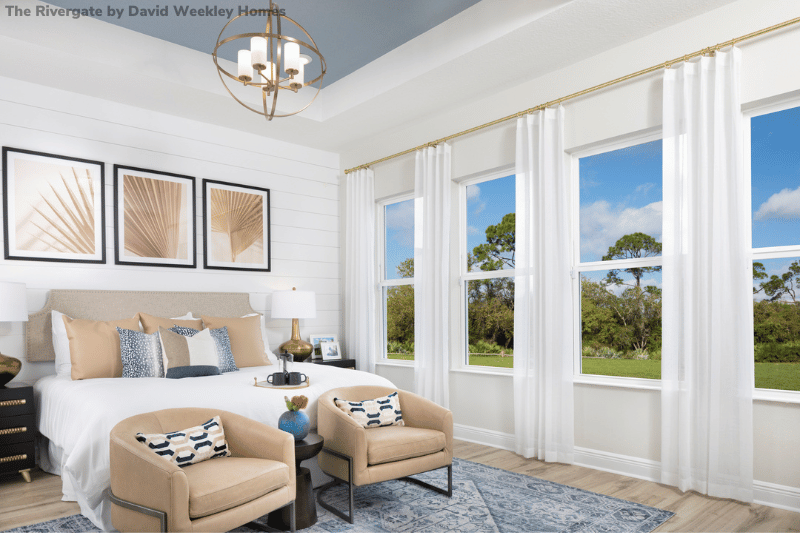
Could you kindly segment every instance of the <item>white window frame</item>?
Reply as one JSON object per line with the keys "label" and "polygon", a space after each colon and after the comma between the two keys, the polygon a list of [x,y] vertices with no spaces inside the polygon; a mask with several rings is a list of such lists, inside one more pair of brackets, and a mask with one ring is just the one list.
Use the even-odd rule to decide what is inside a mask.
{"label": "white window frame", "polygon": [[473,365],[469,365],[468,340],[468,306],[466,290],[468,285],[468,281],[482,279],[491,279],[515,276],[515,269],[498,270],[489,272],[480,271],[472,272],[467,272],[467,256],[470,252],[467,243],[467,187],[501,178],[506,178],[515,174],[514,165],[510,165],[468,177],[458,181],[459,215],[459,252],[458,256],[459,266],[459,341],[453,344],[459,355],[452,366],[452,370],[474,373],[483,373],[509,375],[513,373],[513,368],[507,368]]}
{"label": "white window frame", "polygon": [[[661,380],[653,379],[583,374],[581,370],[582,362],[582,321],[580,273],[587,272],[609,270],[617,268],[625,268],[655,266],[663,266],[662,256],[649,258],[606,261],[598,261],[582,263],[580,259],[580,174],[579,159],[663,139],[661,126],[597,143],[570,151],[571,231],[571,269],[573,304],[573,377],[573,383],[651,390],[661,390]],[[662,191],[663,189],[663,172],[662,174]]]}
{"label": "white window frame", "polygon": [[[752,182],[751,167],[751,150],[752,146],[751,129],[751,122],[752,118],[793,108],[800,107],[800,99],[797,95],[773,99],[769,103],[752,105],[744,112],[743,137],[743,162],[748,202],[748,221],[752,262],[765,260],[800,257],[800,241],[797,245],[754,248],[752,244],[752,207],[751,186]],[[756,388],[754,383],[753,399],[789,403],[800,403],[800,391]]]}
{"label": "white window frame", "polygon": [[376,364],[406,366],[414,366],[414,360],[396,360],[387,358],[387,321],[386,308],[383,296],[384,288],[407,285],[414,285],[414,278],[386,279],[385,255],[386,249],[386,233],[385,208],[390,205],[414,199],[414,193],[410,192],[381,199],[376,202],[377,213],[376,218],[378,228],[376,249],[377,253],[377,262],[379,271],[376,292],[377,315],[380,319],[379,326],[379,340],[381,348],[376,354]]}

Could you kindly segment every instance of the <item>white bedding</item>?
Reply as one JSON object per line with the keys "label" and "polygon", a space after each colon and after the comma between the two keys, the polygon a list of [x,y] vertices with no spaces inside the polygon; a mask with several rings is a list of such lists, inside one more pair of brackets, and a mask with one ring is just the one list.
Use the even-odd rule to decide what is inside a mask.
{"label": "white bedding", "polygon": [[[395,387],[390,381],[374,374],[322,365],[297,363],[290,369],[308,374],[310,387],[297,390],[271,390],[254,386],[254,376],[260,381],[278,370],[277,366],[253,367],[222,375],[174,380],[161,378],[70,380],[68,376],[48,376],[35,383],[36,404],[38,408],[38,429],[49,441],[47,449],[40,449],[40,462],[43,469],[62,476],[64,500],[77,501],[83,514],[103,530],[113,530],[107,494],[110,487],[109,456],[109,434],[114,425],[124,419],[137,414],[175,407],[206,407],[227,410],[275,427],[279,417],[287,409],[282,397],[302,394],[310,398],[306,412],[316,427],[317,400],[322,393],[334,388],[357,385],[377,385]],[[164,428],[175,431],[184,428]]]}

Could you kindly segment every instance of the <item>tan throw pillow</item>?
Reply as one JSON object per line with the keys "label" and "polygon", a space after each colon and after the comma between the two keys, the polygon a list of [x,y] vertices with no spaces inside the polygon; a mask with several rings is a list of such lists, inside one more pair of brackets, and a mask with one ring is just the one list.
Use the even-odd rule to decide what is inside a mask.
{"label": "tan throw pillow", "polygon": [[63,318],[69,340],[69,345],[71,364],[71,376],[73,380],[100,378],[108,378],[121,377],[123,369],[120,346],[120,337],[117,328],[139,331],[139,321],[137,317],[106,322],[81,319],[72,319],[64,314]]}
{"label": "tan throw pillow", "polygon": [[214,329],[227,327],[233,357],[238,368],[271,365],[266,353],[261,333],[260,320],[260,315],[236,318],[211,317],[203,315],[202,318],[205,328]]}
{"label": "tan throw pillow", "polygon": [[176,325],[184,327],[188,327],[199,330],[202,329],[202,319],[191,319],[193,320],[158,317],[141,312],[137,315],[142,324],[144,332],[150,334],[158,332],[160,326],[161,327],[168,329]]}

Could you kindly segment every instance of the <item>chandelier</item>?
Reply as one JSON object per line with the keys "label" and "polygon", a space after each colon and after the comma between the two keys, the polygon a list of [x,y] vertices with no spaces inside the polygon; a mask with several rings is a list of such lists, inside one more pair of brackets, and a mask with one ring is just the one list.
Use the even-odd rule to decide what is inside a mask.
{"label": "chandelier", "polygon": [[[326,71],[326,64],[313,39],[303,27],[285,14],[285,10],[281,9],[270,0],[269,9],[254,9],[242,12],[226,23],[219,35],[212,55],[221,81],[227,91],[239,104],[271,121],[275,117],[285,117],[297,114],[311,105],[319,94]],[[297,93],[305,87],[320,82],[312,99],[301,108],[291,112],[285,112],[283,106],[280,114],[276,113],[279,94],[289,91]],[[225,31],[233,22],[243,17],[251,19],[266,17],[265,31],[261,33],[242,33],[223,38]],[[228,72],[219,62],[218,53],[220,47],[235,41],[240,45],[247,43],[249,47],[238,50],[237,75]],[[226,82],[226,78],[245,88],[253,88],[261,92],[261,108],[251,106],[235,95]],[[306,68],[314,59],[316,55],[321,74],[306,83]],[[295,37],[283,32],[288,28]],[[301,48],[310,54],[301,53]]]}

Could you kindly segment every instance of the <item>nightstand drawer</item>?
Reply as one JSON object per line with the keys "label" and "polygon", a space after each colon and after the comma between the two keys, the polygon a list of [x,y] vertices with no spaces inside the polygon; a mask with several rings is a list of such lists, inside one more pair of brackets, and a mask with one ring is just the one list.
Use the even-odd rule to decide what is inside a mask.
{"label": "nightstand drawer", "polygon": [[35,415],[30,414],[7,417],[0,417],[0,446],[13,443],[29,441],[34,440],[35,428]]}
{"label": "nightstand drawer", "polygon": [[33,441],[11,444],[0,444],[0,473],[12,472],[35,467],[35,449]]}
{"label": "nightstand drawer", "polygon": [[33,392],[32,387],[20,387],[16,388],[10,388],[0,389],[0,418],[29,414],[34,413]]}

